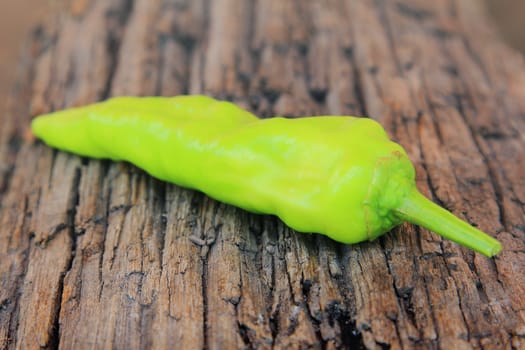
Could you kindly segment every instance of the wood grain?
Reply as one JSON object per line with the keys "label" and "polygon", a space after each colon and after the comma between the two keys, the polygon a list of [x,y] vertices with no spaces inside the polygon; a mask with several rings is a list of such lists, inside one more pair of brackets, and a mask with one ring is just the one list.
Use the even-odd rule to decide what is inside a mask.
{"label": "wood grain", "polygon": [[[7,113],[0,117],[0,348],[120,348],[125,349],[168,348],[525,349],[525,59],[503,44],[475,0],[326,1],[166,0],[72,0],[58,13],[52,15],[28,41]],[[491,260],[415,226],[405,224],[373,243],[341,245],[321,236],[296,234],[274,217],[253,215],[212,200],[199,193],[155,180],[130,164],[90,160],[50,149],[32,139],[26,131],[33,115],[61,108],[86,104],[117,95],[173,95],[199,92],[238,103],[262,117],[326,114],[366,115],[378,120],[408,152],[416,167],[418,188],[435,201],[504,242],[504,252]]]}

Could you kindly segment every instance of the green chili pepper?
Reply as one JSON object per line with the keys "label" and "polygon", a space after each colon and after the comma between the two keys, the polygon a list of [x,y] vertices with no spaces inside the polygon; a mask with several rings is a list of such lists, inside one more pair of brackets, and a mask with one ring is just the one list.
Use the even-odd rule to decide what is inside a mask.
{"label": "green chili pepper", "polygon": [[322,233],[337,241],[351,243],[374,239],[404,221],[416,223],[487,256],[493,256],[503,249],[498,241],[464,222],[424,197],[416,190],[414,168],[402,147],[390,140],[382,127],[375,121],[365,118],[332,116],[291,119],[280,118],[260,119],[229,102],[220,102],[206,96],[180,96],[171,98],[153,97],[138,98],[121,97],[84,107],[61,111],[38,117],[32,123],[33,132],[51,146],[89,157],[128,161],[145,170],[153,176],[185,187],[199,190],[216,199],[256,213],[275,214],[296,231]]}

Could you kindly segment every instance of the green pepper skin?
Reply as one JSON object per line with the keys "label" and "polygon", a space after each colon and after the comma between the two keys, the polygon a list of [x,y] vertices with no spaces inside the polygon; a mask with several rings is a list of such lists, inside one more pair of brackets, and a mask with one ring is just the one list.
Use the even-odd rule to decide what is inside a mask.
{"label": "green pepper skin", "polygon": [[[255,213],[275,214],[296,231],[322,233],[340,242],[353,243],[374,239],[405,220],[416,221],[412,208],[430,204],[416,198],[415,171],[403,148],[390,140],[382,127],[372,119],[339,116],[310,117],[294,119],[279,118],[260,119],[231,103],[218,101],[205,96],[180,96],[171,98],[153,97],[140,98],[120,97],[88,106],[61,111],[38,117],[32,123],[33,132],[48,145],[88,157],[129,161],[159,179],[204,192],[211,197]],[[487,247],[483,253],[490,256],[502,249],[500,243],[485,235]],[[474,238],[479,238],[479,230]]]}

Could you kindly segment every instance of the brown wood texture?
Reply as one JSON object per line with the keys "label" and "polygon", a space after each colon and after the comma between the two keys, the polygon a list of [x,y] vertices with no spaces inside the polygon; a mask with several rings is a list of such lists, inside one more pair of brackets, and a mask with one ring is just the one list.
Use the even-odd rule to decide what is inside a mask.
{"label": "brown wood texture", "polygon": [[[20,64],[19,77],[6,113],[0,117],[0,349],[69,348],[172,348],[463,349],[525,349],[525,59],[502,44],[476,0],[323,1],[261,0],[74,0],[33,33]],[[50,149],[28,137],[27,128],[33,115],[65,107],[83,105],[115,95],[173,95],[198,92],[234,101],[261,116],[331,114],[368,115],[380,121],[392,137],[406,148],[417,169],[417,185],[424,194],[504,242],[504,252],[491,260],[407,223],[375,242],[352,245],[338,244],[322,236],[297,234],[273,217],[253,215],[210,199],[200,193],[157,181],[129,164],[90,160]]]}

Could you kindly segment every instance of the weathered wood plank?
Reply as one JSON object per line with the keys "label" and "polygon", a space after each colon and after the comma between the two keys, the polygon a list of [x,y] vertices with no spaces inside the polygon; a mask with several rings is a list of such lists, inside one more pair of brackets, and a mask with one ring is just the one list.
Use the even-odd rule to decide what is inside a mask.
{"label": "weathered wood plank", "polygon": [[[472,349],[525,348],[525,137],[525,59],[502,44],[476,1],[441,0],[361,1],[331,0],[327,1],[157,0],[73,0],[33,35],[21,66],[19,84],[10,101],[8,112],[0,118],[0,348],[273,348],[415,348]],[[416,167],[418,188],[437,202],[500,239],[506,248],[500,256],[490,260],[407,223],[375,242],[344,246],[319,235],[298,235],[273,217],[253,215],[214,201],[201,194],[157,181],[129,164],[84,159],[50,149],[28,138],[26,131],[32,115],[70,106],[81,105],[116,95],[173,95],[187,93],[204,93],[236,102],[263,117],[326,114],[368,115],[380,121],[407,150]]]}

